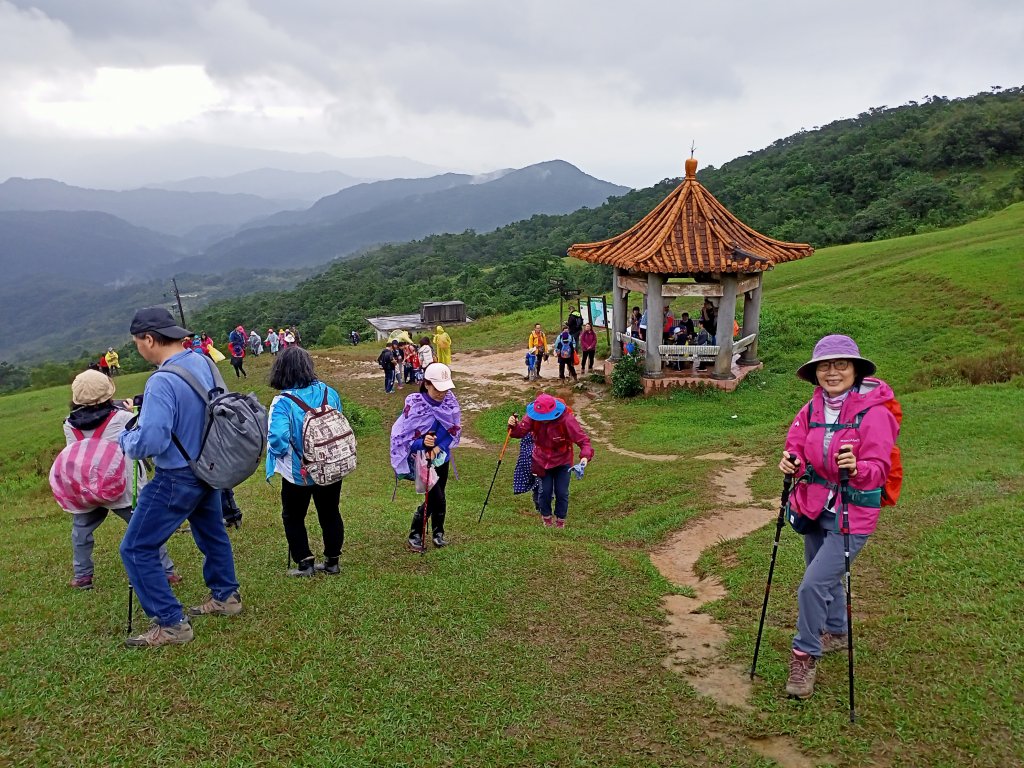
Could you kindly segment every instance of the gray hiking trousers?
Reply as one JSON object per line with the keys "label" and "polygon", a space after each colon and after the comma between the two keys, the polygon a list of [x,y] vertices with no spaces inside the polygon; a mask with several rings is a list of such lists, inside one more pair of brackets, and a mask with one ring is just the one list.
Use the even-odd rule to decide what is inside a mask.
{"label": "gray hiking trousers", "polygon": [[[108,510],[104,508],[98,508],[89,512],[73,515],[71,537],[73,552],[73,567],[75,577],[90,576],[94,574],[94,565],[92,557],[94,545],[94,532],[107,517]],[[159,558],[166,574],[170,574],[174,569],[174,565],[167,552],[165,544],[159,548]],[[131,519],[132,509],[128,507],[119,509],[109,510],[122,519],[127,523]]]}
{"label": "gray hiking trousers", "polygon": [[[798,612],[797,631],[793,641],[793,648],[817,658],[822,656],[821,633],[826,632],[839,635],[847,634],[845,578],[844,535],[835,531],[835,515],[825,512],[820,519],[818,528],[804,536],[805,561],[806,567],[803,580],[798,590]],[[850,546],[851,568],[854,560],[868,539],[868,534],[850,534]]]}

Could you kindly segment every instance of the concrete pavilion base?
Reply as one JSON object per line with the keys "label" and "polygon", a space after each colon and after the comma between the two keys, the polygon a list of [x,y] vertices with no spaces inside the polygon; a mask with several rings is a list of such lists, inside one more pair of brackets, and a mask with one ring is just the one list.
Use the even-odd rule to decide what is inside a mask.
{"label": "concrete pavilion base", "polygon": [[[681,372],[664,365],[661,377],[643,377],[644,397],[675,387],[690,388],[713,387],[732,393],[751,372],[764,368],[761,362],[751,366],[741,366],[734,360],[731,369],[734,378],[725,380],[712,379],[713,368],[710,364],[702,371],[695,370],[688,363],[684,363]],[[610,385],[613,366],[612,360],[604,360],[604,381]]]}

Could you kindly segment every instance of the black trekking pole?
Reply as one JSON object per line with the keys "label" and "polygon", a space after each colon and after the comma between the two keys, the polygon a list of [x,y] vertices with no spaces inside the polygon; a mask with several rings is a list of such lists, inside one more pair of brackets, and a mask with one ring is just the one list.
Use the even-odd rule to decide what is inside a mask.
{"label": "black trekking pole", "polygon": [[[769,598],[770,591],[777,555],[781,533],[785,523],[785,512],[793,482],[793,475],[787,474],[784,478],[779,510],[778,514],[769,570],[764,597],[752,664],[750,671],[750,677],[752,681],[755,675],[756,667]],[[795,464],[799,461],[796,457],[787,455]]]}
{"label": "black trekking pole", "polygon": [[488,502],[504,456],[511,436],[511,427],[509,427],[504,444],[500,453],[495,471],[478,519],[478,523],[482,522],[482,518]]}
{"label": "black trekking pole", "polygon": [[[841,469],[840,474],[841,512],[841,528],[844,538],[845,576],[845,586],[847,625],[848,651],[849,702],[850,722],[855,723],[854,674],[854,656],[852,610],[852,599],[850,555],[850,533],[848,509],[848,496],[849,474],[848,469]],[[844,446],[839,450],[839,455],[852,451],[851,446]]]}

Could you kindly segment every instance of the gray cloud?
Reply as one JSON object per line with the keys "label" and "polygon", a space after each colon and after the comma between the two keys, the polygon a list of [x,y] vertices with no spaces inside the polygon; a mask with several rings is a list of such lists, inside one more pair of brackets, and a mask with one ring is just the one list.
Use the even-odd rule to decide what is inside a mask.
{"label": "gray cloud", "polygon": [[[795,130],[932,93],[964,95],[995,85],[1010,86],[1024,83],[1024,4],[1008,0],[918,0],[829,4],[799,0],[776,3],[734,0],[698,5],[666,0],[636,0],[628,4],[606,0],[524,0],[514,3],[473,0],[381,0],[372,3],[331,0],[33,0],[0,0],[0,61],[6,76],[0,89],[0,133],[47,132],[19,109],[18,96],[34,80],[73,94],[96,67],[150,68],[165,65],[201,65],[225,95],[225,101],[179,127],[193,138],[311,148],[421,155],[426,161],[482,170],[548,158],[558,153],[614,180],[640,184],[675,172],[691,136],[707,149],[706,160],[719,163]],[[286,107],[302,116],[282,118],[274,109]]]}

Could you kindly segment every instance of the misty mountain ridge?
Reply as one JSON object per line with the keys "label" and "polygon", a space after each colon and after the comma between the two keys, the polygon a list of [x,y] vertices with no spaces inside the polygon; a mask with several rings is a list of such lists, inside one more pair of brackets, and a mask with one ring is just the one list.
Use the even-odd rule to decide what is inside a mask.
{"label": "misty mountain ridge", "polygon": [[59,178],[70,184],[90,188],[120,190],[140,188],[164,181],[204,176],[225,177],[263,168],[309,173],[336,171],[360,179],[418,178],[436,175],[451,170],[401,156],[341,157],[325,152],[292,152],[213,144],[187,140],[172,141],[80,140],[63,140],[57,143],[44,139],[5,138],[0,144],[0,177]]}
{"label": "misty mountain ridge", "polygon": [[270,200],[298,201],[308,204],[346,188],[372,180],[353,176],[339,171],[328,170],[311,172],[285,170],[274,168],[263,168],[223,177],[201,176],[176,181],[148,184],[146,188],[152,188],[186,192],[215,192],[223,194],[251,194]]}
{"label": "misty mountain ridge", "polygon": [[272,217],[273,225],[243,230],[237,235],[212,245],[202,256],[182,262],[193,270],[219,271],[240,267],[259,268],[285,265],[294,267],[325,263],[383,243],[407,241],[435,234],[469,231],[485,232],[539,214],[559,214],[603,204],[608,198],[623,194],[629,189],[591,177],[564,160],[552,160],[505,173],[490,181],[473,184],[473,177],[462,174],[449,174],[422,180],[395,180],[351,187],[318,202],[306,211]]}
{"label": "misty mountain ridge", "polygon": [[265,199],[254,195],[234,194],[228,195],[212,192],[185,192],[156,189],[141,189],[118,191],[81,188],[50,179],[11,178],[0,184],[0,210],[69,211],[93,211],[111,214],[131,224],[167,234],[188,238],[205,229],[219,235],[232,231],[252,219],[277,212],[290,203]]}

